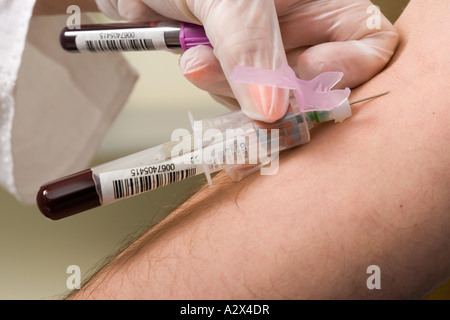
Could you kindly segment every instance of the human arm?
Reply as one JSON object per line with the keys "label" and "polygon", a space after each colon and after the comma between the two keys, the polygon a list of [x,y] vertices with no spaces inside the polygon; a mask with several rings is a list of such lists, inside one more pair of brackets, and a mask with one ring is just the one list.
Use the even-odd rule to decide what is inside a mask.
{"label": "human arm", "polygon": [[[397,23],[401,45],[389,67],[371,81],[354,91],[352,100],[389,90],[390,95],[356,107],[352,118],[340,125],[326,125],[313,132],[311,143],[283,155],[279,173],[271,177],[254,175],[240,183],[221,182],[200,192],[128,248],[95,276],[72,298],[125,299],[277,299],[416,298],[421,298],[450,277],[450,200],[448,196],[450,185],[449,97],[447,91],[449,79],[448,42],[444,33],[435,33],[438,28],[446,30],[450,27],[446,14],[450,4],[435,0],[426,2],[413,0]],[[366,269],[370,264],[381,267],[381,290],[368,290]]]}

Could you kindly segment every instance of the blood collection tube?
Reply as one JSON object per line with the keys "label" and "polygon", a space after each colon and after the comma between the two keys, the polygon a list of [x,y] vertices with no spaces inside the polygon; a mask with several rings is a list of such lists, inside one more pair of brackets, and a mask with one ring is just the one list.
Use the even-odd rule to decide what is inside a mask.
{"label": "blood collection tube", "polygon": [[203,27],[198,25],[181,22],[142,22],[138,23],[93,24],[81,25],[79,29],[72,29],[66,28],[62,30],[60,37],[61,47],[70,52],[77,53],[89,52],[91,53],[114,52],[166,50],[173,51],[185,50],[200,45],[211,46]]}
{"label": "blood collection tube", "polygon": [[[37,205],[45,216],[53,220],[59,220],[104,205],[128,198],[202,174],[206,176],[211,184],[211,174],[225,169],[232,180],[239,181],[261,168],[278,159],[278,152],[309,143],[311,122],[304,114],[288,112],[284,118],[274,123],[268,124],[250,119],[241,111],[231,113],[199,122],[192,121],[194,134],[182,137],[183,143],[172,141],[108,163],[44,184],[37,194]],[[211,133],[210,139],[203,139]],[[199,132],[198,124],[201,124]]]}

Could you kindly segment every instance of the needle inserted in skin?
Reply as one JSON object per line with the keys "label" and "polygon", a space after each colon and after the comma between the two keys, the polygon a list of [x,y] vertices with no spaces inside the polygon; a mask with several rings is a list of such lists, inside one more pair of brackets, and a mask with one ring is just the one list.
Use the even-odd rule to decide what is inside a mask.
{"label": "needle inserted in skin", "polygon": [[370,100],[386,95],[390,93],[390,91],[386,91],[388,92],[384,92],[384,93],[373,96],[367,98],[352,102],[349,104],[352,105],[356,104]]}
{"label": "needle inserted in skin", "polygon": [[[270,155],[311,142],[309,130],[321,122],[335,121],[340,123],[351,116],[351,109],[347,100],[341,106],[330,111],[302,113],[288,112],[284,118],[268,125],[250,119],[241,111],[235,112],[204,120],[200,124],[224,132],[225,128],[231,128],[238,131],[231,138],[227,136],[214,145],[213,154],[205,148],[198,149],[192,146],[192,141],[197,141],[198,133],[194,131],[186,140],[187,145],[181,146],[174,140],[120,159],[109,162],[44,184],[39,190],[36,200],[40,210],[47,217],[53,220],[59,220],[79,213],[160,188],[202,174],[210,178],[211,173],[232,168],[238,169],[229,176],[235,181],[239,181],[259,168],[268,158],[261,158],[259,142],[267,141],[267,128],[278,130],[275,137],[279,140],[271,143]],[[384,93],[368,98],[353,102],[353,104],[379,97],[388,93]],[[236,146],[239,137],[244,137],[243,142]],[[296,130],[286,130],[286,124]],[[244,158],[241,164],[237,161],[240,157]],[[200,146],[204,145],[200,134]],[[179,153],[182,148],[184,153]]]}

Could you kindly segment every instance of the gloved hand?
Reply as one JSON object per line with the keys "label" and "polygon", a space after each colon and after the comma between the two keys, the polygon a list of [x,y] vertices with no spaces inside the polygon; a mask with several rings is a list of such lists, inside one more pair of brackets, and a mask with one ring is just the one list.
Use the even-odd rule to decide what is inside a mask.
{"label": "gloved hand", "polygon": [[183,54],[180,60],[181,69],[186,78],[198,87],[207,91],[218,101],[228,106],[239,106],[251,118],[270,122],[281,118],[285,113],[288,106],[288,90],[230,82],[229,78],[235,66],[240,65],[270,69],[276,69],[287,60],[290,66],[294,68],[299,78],[309,80],[325,71],[342,71],[345,75],[339,86],[353,88],[367,81],[377,73],[388,63],[394,52],[398,42],[398,37],[392,24],[380,13],[379,20],[379,28],[370,29],[369,19],[378,20],[373,11],[368,10],[373,4],[367,0],[296,0],[237,0],[231,1],[209,0],[96,0],[100,10],[113,18],[123,18],[129,20],[149,20],[158,21],[171,19],[193,23],[202,24],[214,49],[201,46],[190,49]]}

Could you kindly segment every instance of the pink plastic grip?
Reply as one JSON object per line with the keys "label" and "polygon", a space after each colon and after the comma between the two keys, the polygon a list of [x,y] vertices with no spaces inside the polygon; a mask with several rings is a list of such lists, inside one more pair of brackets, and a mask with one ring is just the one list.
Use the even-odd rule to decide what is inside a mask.
{"label": "pink plastic grip", "polygon": [[297,78],[293,69],[285,63],[277,70],[273,70],[241,66],[236,66],[231,76],[231,80],[242,83],[274,87],[293,90],[301,112],[322,111],[329,111],[340,106],[343,102],[347,100],[351,92],[349,88],[342,90],[331,90],[342,79],[344,74],[341,72],[326,72],[309,81],[302,80]]}

